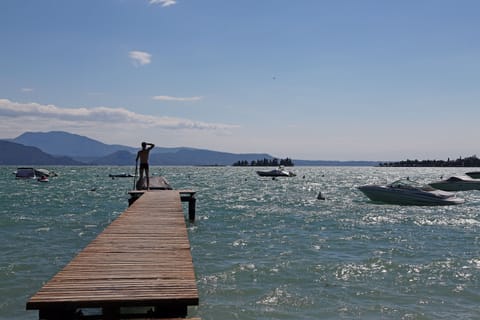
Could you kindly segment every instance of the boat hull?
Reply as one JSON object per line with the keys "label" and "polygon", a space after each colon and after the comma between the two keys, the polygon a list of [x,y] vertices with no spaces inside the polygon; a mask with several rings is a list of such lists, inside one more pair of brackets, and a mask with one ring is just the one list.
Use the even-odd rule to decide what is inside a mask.
{"label": "boat hull", "polygon": [[109,177],[114,178],[129,178],[134,177],[134,175],[125,173],[120,173],[122,174],[109,174]]}
{"label": "boat hull", "polygon": [[295,175],[295,174],[289,171],[283,170],[273,170],[271,171],[257,171],[257,174],[262,177],[294,177]]}

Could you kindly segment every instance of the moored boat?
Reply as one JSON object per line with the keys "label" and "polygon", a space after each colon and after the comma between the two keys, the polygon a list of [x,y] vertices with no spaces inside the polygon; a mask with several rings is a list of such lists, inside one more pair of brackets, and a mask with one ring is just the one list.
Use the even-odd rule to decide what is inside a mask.
{"label": "moored boat", "polygon": [[287,170],[282,166],[281,166],[276,169],[268,171],[256,171],[259,176],[264,177],[293,177],[297,175],[291,171]]}
{"label": "moored boat", "polygon": [[134,175],[126,173],[122,173],[118,174],[109,174],[109,177],[114,178],[125,178],[134,177]]}
{"label": "moored boat", "polygon": [[453,193],[435,189],[427,185],[420,185],[408,179],[401,179],[390,184],[384,185],[367,185],[358,187],[358,189],[368,197],[371,201],[390,204],[407,205],[431,206],[440,205],[454,205],[464,203],[464,199],[459,198]]}
{"label": "moored boat", "polygon": [[56,174],[46,169],[39,169],[31,167],[19,167],[15,172],[15,177],[18,179],[37,179],[43,176],[49,177],[52,176],[56,176]]}
{"label": "moored boat", "polygon": [[453,176],[446,179],[434,182],[429,184],[431,187],[442,190],[447,191],[463,191],[476,190],[480,190],[480,179],[474,179],[469,176],[466,175],[462,176]]}

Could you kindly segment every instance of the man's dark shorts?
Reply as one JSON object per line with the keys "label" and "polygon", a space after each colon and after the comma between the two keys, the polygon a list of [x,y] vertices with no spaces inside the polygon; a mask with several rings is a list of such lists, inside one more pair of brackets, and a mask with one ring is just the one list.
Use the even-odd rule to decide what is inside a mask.
{"label": "man's dark shorts", "polygon": [[140,163],[140,170],[149,170],[149,164],[147,163]]}

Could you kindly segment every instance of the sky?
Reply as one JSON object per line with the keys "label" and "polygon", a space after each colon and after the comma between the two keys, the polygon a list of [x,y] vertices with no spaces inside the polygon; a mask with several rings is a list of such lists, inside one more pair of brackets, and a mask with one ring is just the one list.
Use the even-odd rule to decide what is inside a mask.
{"label": "sky", "polygon": [[268,153],[277,157],[310,160],[359,160],[390,161],[410,159],[445,159],[479,155],[480,83],[480,0],[243,0],[0,0],[0,138],[13,138],[25,132],[65,131],[90,137],[105,143],[139,146],[143,140],[164,147],[190,147],[237,153]]}

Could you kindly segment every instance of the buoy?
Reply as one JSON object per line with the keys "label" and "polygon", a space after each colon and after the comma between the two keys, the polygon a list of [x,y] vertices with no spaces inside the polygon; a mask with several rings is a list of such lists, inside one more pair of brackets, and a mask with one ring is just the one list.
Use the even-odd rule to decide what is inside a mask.
{"label": "buoy", "polygon": [[322,194],[322,192],[319,192],[318,196],[317,197],[318,200],[325,200],[325,198]]}

